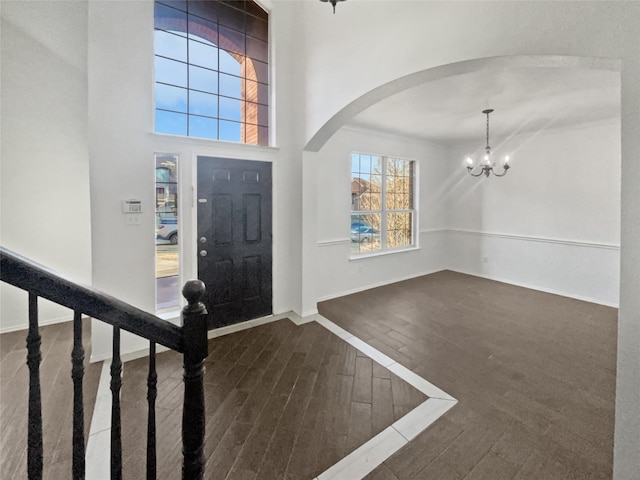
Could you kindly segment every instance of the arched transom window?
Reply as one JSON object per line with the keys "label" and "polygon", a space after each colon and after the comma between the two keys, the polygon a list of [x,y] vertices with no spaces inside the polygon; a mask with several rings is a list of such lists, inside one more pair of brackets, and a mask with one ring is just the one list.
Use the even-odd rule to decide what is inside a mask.
{"label": "arched transom window", "polygon": [[155,5],[155,132],[261,145],[268,145],[268,15],[259,5],[249,0],[236,1],[156,0]]}

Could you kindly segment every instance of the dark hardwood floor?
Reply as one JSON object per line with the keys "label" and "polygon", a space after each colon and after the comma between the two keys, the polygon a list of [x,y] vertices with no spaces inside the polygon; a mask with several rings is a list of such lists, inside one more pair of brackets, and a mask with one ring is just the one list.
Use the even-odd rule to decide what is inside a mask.
{"label": "dark hardwood floor", "polygon": [[[458,404],[367,476],[368,480],[430,479],[435,480],[570,480],[611,479],[612,464],[617,317],[616,309],[446,271],[320,303],[321,314],[458,399]],[[283,320],[211,340],[205,376],[207,418],[205,455],[207,479],[310,480],[425,400],[425,396],[315,322],[299,326]],[[43,328],[43,396],[45,400],[45,462],[52,467],[46,479],[69,478],[71,422],[70,375],[71,323]],[[27,375],[24,332],[1,335],[1,479],[24,478]],[[157,354],[159,386],[157,405],[159,478],[180,478],[181,452],[182,358],[171,351]],[[122,397],[124,461],[124,479],[144,478],[146,427],[146,358],[124,364]],[[85,391],[88,430],[101,364],[86,366]]]}
{"label": "dark hardwood floor", "polygon": [[[44,479],[54,480],[71,478],[72,426],[73,385],[71,378],[71,352],[73,345],[73,322],[67,322],[39,328],[42,341],[42,362],[40,366],[43,424],[44,468]],[[26,331],[0,334],[0,477],[4,480],[27,478],[26,470],[27,418],[29,373],[27,366]],[[84,397],[85,443],[88,437],[102,364],[88,364],[91,351],[90,330],[90,321],[86,318],[83,322],[83,343],[85,350],[85,374],[83,383]]]}
{"label": "dark hardwood floor", "polygon": [[[210,340],[210,354],[206,362],[205,391],[207,417],[205,454],[207,479],[312,479],[428,398],[315,322],[297,326],[286,319]],[[159,384],[158,402],[158,471],[163,473],[163,478],[180,478],[181,451],[180,432],[183,393],[181,358],[172,351],[157,355]],[[124,470],[124,478],[143,478],[145,470],[146,381],[147,359],[141,359],[125,364],[122,393]]]}
{"label": "dark hardwood floor", "polygon": [[321,303],[318,308],[323,315],[457,398],[460,403],[368,476],[368,480],[429,479],[440,480],[524,480],[611,479],[612,470],[617,319],[616,309],[452,272],[445,271]]}

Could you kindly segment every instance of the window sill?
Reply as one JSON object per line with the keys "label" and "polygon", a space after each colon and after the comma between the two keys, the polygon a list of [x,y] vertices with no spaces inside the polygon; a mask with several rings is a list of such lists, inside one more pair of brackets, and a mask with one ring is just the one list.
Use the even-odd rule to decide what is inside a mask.
{"label": "window sill", "polygon": [[169,321],[176,324],[176,320],[181,320],[181,311],[180,307],[176,306],[177,307],[170,307],[156,311],[156,316],[163,320]]}
{"label": "window sill", "polygon": [[274,146],[266,146],[242,143],[222,140],[218,140],[199,137],[194,137],[161,133],[151,132],[150,135],[157,140],[165,142],[182,144],[207,146],[217,148],[234,149],[267,153],[275,153],[279,151],[279,148]]}
{"label": "window sill", "polygon": [[369,253],[363,254],[352,255],[349,257],[349,261],[355,261],[377,257],[396,254],[416,251],[421,249],[419,246],[412,246],[406,248],[387,250]]}

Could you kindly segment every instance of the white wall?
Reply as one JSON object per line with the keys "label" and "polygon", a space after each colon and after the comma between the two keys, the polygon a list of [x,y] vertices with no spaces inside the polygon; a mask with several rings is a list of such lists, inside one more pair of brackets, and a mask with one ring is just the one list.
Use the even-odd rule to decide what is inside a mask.
{"label": "white wall", "polygon": [[[91,280],[91,267],[87,127],[87,7],[85,3],[60,1],[1,1],[0,8],[2,18],[1,37],[1,182],[0,244],[5,247],[87,285]],[[27,294],[2,283],[1,292],[0,332],[27,328]],[[72,319],[72,313],[68,309],[40,300],[40,325]]]}
{"label": "white wall", "polygon": [[449,250],[447,265],[454,270],[617,307],[619,296],[620,194],[620,127],[618,119],[599,124],[570,127],[527,135],[519,135],[506,140],[492,139],[496,156],[507,153],[512,154],[511,168],[505,177],[474,178],[466,174],[463,164],[467,155],[482,146],[475,143],[453,146],[449,153],[451,184],[448,208]]}
{"label": "white wall", "polygon": [[[343,128],[331,138],[313,160],[316,165],[317,215],[317,298],[321,300],[440,270],[444,268],[444,227],[446,220],[446,193],[442,181],[448,172],[446,149],[435,144],[352,128]],[[350,260],[350,250],[351,154],[355,151],[417,160],[419,182],[417,186],[418,212],[419,249],[415,250],[354,260]]]}
{"label": "white wall", "polygon": [[[89,129],[91,165],[93,283],[95,287],[150,312],[155,311],[155,280],[154,151],[179,154],[179,173],[182,202],[180,206],[181,240],[180,245],[181,273],[183,280],[197,277],[195,242],[196,234],[195,203],[190,201],[195,183],[195,160],[198,154],[273,162],[274,231],[273,306],[275,314],[292,310],[300,311],[301,256],[300,252],[301,160],[292,154],[294,147],[301,150],[300,122],[296,120],[300,107],[299,84],[289,70],[295,67],[290,25],[292,8],[274,9],[271,18],[273,57],[279,59],[272,74],[273,112],[276,118],[275,149],[153,134],[153,1],[102,1],[89,3]],[[92,359],[110,356],[110,327],[94,321]],[[143,202],[142,223],[138,226],[125,226],[120,201],[136,197]],[[145,348],[147,342],[126,334],[121,348],[124,353]]]}
{"label": "white wall", "polygon": [[640,480],[640,348],[640,285],[640,204],[640,54],[625,58],[622,68],[621,110],[622,167],[621,214],[621,269],[620,302],[618,328],[618,352],[616,387],[616,415],[614,449],[614,480]]}

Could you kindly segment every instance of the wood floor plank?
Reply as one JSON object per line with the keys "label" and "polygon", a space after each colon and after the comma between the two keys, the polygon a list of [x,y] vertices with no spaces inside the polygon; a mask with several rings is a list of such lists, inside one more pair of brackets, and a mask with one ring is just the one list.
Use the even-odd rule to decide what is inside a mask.
{"label": "wood floor plank", "polygon": [[303,420],[308,406],[311,399],[311,395],[314,388],[317,376],[317,372],[312,368],[308,366],[304,366],[300,371],[299,377],[291,393],[279,423],[282,428],[288,429],[296,431],[300,429]]}
{"label": "wood floor plank", "polygon": [[426,467],[426,468],[419,472],[415,479],[426,480],[431,480],[435,479],[442,480],[462,480],[463,476],[455,469],[443,458],[437,458]]}
{"label": "wood floor plank", "polygon": [[395,421],[393,405],[393,398],[391,388],[391,378],[384,378],[372,377],[372,430],[375,435],[380,432]]}
{"label": "wood floor plank", "polygon": [[255,478],[256,479],[268,447],[271,442],[274,433],[272,429],[268,428],[253,428],[248,436],[244,441],[241,449],[237,455],[234,464],[226,478],[229,480],[247,480]]}
{"label": "wood floor plank", "polygon": [[370,358],[366,357],[357,356],[355,362],[353,392],[352,397],[354,402],[366,403],[371,404],[372,400],[372,361]]}
{"label": "wood floor plank", "polygon": [[295,444],[289,458],[289,463],[287,467],[285,478],[293,480],[312,479],[319,473],[316,466],[322,443],[321,438],[326,432],[308,431],[302,430],[297,436]]}
{"label": "wood floor plank", "polygon": [[319,438],[318,440],[319,450],[317,456],[315,474],[316,476],[345,457],[349,452],[347,445],[347,436],[336,432],[325,431],[317,434]]}
{"label": "wood floor plank", "polygon": [[356,349],[350,345],[344,344],[343,348],[345,352],[345,354],[341,356],[341,362],[339,366],[338,373],[339,375],[353,376],[355,372],[356,353]]}
{"label": "wood floor plank", "polygon": [[400,480],[410,479],[415,478],[458,438],[463,431],[463,428],[450,421],[446,417],[440,419],[432,426],[423,432],[405,447],[400,450],[384,463]]}
{"label": "wood floor plank", "polygon": [[336,387],[329,411],[328,420],[325,430],[345,435],[348,433],[350,409],[353,387],[353,376],[336,375]]}
{"label": "wood floor plank", "polygon": [[533,452],[521,469],[514,478],[514,480],[528,480],[541,479],[543,478],[547,480],[564,480],[567,476],[567,470],[558,462],[547,458],[537,452]]}
{"label": "wood floor plank", "polygon": [[356,401],[352,401],[350,410],[347,437],[347,443],[346,448],[347,452],[351,452],[364,443],[372,437],[372,411],[370,403],[363,403]]}
{"label": "wood floor plank", "polygon": [[207,473],[207,478],[214,480],[222,480],[226,478],[236,460],[239,453],[242,449],[251,430],[251,425],[239,422],[232,422],[226,430],[221,440],[217,442],[216,447],[206,461],[205,469]]}
{"label": "wood floor plank", "polygon": [[517,472],[517,469],[497,455],[493,454],[490,452],[483,457],[481,459],[464,479],[465,480],[495,480],[499,479],[504,480],[511,480]]}
{"label": "wood floor plank", "polygon": [[[207,418],[205,441],[205,458],[209,457],[225,434],[228,429],[246,402],[248,395],[246,392],[242,392],[238,390],[233,390],[225,400],[222,405],[214,415]],[[249,422],[243,422],[241,418],[237,423],[251,423]]]}
{"label": "wood floor plank", "polygon": [[397,476],[387,467],[383,464],[372,472],[366,476],[365,476],[363,480],[399,480]]}
{"label": "wood floor plank", "polygon": [[265,453],[263,462],[258,472],[257,478],[264,479],[280,479],[284,478],[289,459],[295,443],[296,433],[292,431],[280,428],[277,428],[274,432],[270,443]]}
{"label": "wood floor plank", "polygon": [[528,459],[533,451],[533,447],[527,443],[526,439],[518,436],[512,433],[503,433],[502,437],[492,446],[491,451],[494,455],[496,455],[519,471]]}
{"label": "wood floor plank", "polygon": [[376,378],[383,379],[390,379],[390,373],[388,369],[384,367],[380,364],[374,361],[372,365],[372,376]]}
{"label": "wood floor plank", "polygon": [[277,382],[273,388],[273,392],[278,394],[287,395],[291,393],[295,385],[305,360],[306,355],[301,352],[294,351]]}

